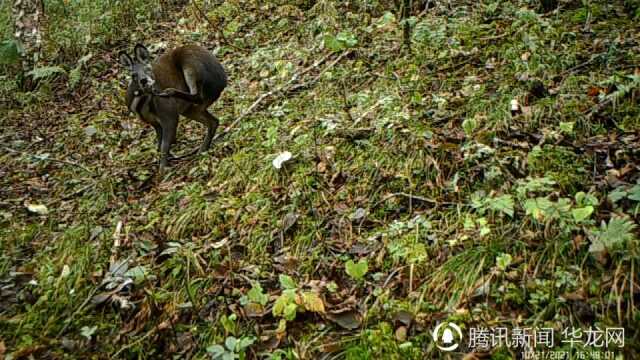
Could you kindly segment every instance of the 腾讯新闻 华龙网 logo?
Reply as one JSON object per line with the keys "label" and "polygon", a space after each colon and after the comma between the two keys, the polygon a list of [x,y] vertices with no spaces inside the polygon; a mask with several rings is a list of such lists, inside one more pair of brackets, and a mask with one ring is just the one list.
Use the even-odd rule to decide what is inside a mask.
{"label": "\u817e\u8baf\u65b0\u95fb \u534e\u9f99\u7f51 logo", "polygon": [[462,340],[462,332],[460,327],[454,323],[448,322],[444,322],[437,325],[433,331],[432,335],[437,347],[443,351],[452,351],[458,348],[460,343]]}

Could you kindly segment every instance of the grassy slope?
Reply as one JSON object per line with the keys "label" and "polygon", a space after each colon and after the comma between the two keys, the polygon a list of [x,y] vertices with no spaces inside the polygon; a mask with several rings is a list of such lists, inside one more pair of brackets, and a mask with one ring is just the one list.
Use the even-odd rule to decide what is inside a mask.
{"label": "grassy slope", "polygon": [[[462,325],[563,327],[624,326],[627,330],[626,359],[638,355],[638,247],[636,230],[607,254],[588,252],[600,222],[622,214],[637,223],[637,201],[625,198],[614,204],[606,198],[615,186],[626,189],[637,180],[638,127],[637,78],[632,76],[639,59],[638,27],[619,1],[567,6],[556,12],[539,16],[527,2],[473,3],[453,0],[451,9],[442,4],[416,17],[411,53],[402,46],[402,28],[383,6],[346,5],[323,0],[314,6],[256,5],[249,1],[228,1],[218,7],[205,10],[214,24],[224,17],[226,44],[218,52],[232,83],[212,110],[226,126],[261,95],[284,84],[294,75],[331,52],[322,47],[324,36],[345,32],[354,35],[358,45],[336,63],[339,51],[300,77],[309,85],[268,98],[207,154],[176,163],[162,181],[153,184],[155,141],[150,130],[127,114],[122,103],[124,72],[114,68],[115,53],[95,48],[78,89],[69,91],[65,76],[40,85],[38,94],[16,94],[2,121],[2,142],[20,153],[3,152],[0,159],[2,178],[0,284],[8,287],[0,299],[0,341],[15,355],[94,357],[152,357],[160,351],[204,355],[206,346],[223,343],[227,337],[258,337],[246,356],[271,352],[275,358],[318,358],[323,352],[355,359],[439,357],[427,332],[445,318]],[[153,30],[135,35],[151,44],[193,41],[211,45],[219,37],[192,6],[174,12],[181,18],[154,22]],[[325,314],[299,311],[285,326],[271,311],[282,290],[279,275],[290,275],[301,292],[321,294]],[[134,281],[99,306],[85,301],[104,291],[110,263],[130,259],[128,277]],[[184,121],[177,153],[200,144],[203,129]],[[363,316],[358,330],[343,330],[330,318],[342,311]],[[345,261],[367,259],[369,269],[363,280],[354,280],[345,273]],[[579,222],[571,211],[590,206],[574,196],[581,191],[595,196],[594,213]],[[393,315],[402,310],[415,315],[405,340]],[[282,170],[275,170],[270,161],[283,150],[295,156]],[[24,203],[46,204],[51,212],[45,216],[28,215]],[[537,79],[550,94],[537,99],[533,94]],[[524,113],[511,116],[510,100],[519,100]],[[551,200],[536,214],[531,201]],[[497,349],[494,358],[511,358],[509,349]],[[74,62],[61,62],[69,70]]]}

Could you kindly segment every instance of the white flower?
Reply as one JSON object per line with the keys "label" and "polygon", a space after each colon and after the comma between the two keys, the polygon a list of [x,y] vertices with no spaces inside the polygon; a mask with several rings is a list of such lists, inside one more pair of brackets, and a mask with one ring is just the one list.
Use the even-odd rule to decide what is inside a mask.
{"label": "white flower", "polygon": [[287,151],[280,153],[272,162],[273,166],[277,169],[281,169],[284,163],[292,158],[292,154],[288,151]]}

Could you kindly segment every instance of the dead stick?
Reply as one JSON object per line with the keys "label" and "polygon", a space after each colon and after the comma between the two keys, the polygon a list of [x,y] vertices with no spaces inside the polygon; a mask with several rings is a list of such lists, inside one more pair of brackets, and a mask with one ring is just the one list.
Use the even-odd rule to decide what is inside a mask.
{"label": "dead stick", "polygon": [[417,200],[433,204],[437,206],[440,205],[463,205],[455,202],[441,202],[433,199],[415,195],[409,194],[402,192],[393,193],[386,196],[382,199],[373,205],[372,208],[374,208],[378,206],[384,202],[392,198],[397,197],[404,197],[408,198],[412,200]]}

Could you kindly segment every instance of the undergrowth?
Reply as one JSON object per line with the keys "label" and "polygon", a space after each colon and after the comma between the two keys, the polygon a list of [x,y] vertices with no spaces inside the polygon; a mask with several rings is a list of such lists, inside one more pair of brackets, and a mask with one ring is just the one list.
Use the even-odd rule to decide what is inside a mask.
{"label": "undergrowth", "polygon": [[[640,193],[638,166],[639,89],[637,8],[630,1],[561,1],[558,9],[544,13],[535,1],[430,2],[426,9],[417,2],[406,12],[382,1],[262,2],[241,0],[190,2],[44,1],[47,17],[42,59],[27,71],[3,63],[0,159],[0,358],[149,358],[166,357],[406,359],[447,358],[433,342],[431,330],[444,321],[455,322],[466,332],[477,326],[539,327],[555,329],[625,327],[625,347],[612,349],[619,358],[635,359],[639,353],[638,216]],[[213,51],[228,71],[231,83],[210,111],[222,120],[221,132],[263,95],[278,88],[221,137],[209,152],[173,162],[167,175],[157,175],[154,132],[128,113],[123,99],[127,75],[116,65],[117,53],[140,41],[157,53],[182,43],[197,42]],[[201,143],[203,128],[185,120],[180,123],[176,153],[185,153]],[[516,358],[523,349],[496,347],[490,353],[492,359]],[[2,11],[0,35],[8,42],[11,32]],[[287,151],[293,156],[278,169],[272,161]],[[466,342],[453,355],[471,354]]]}

